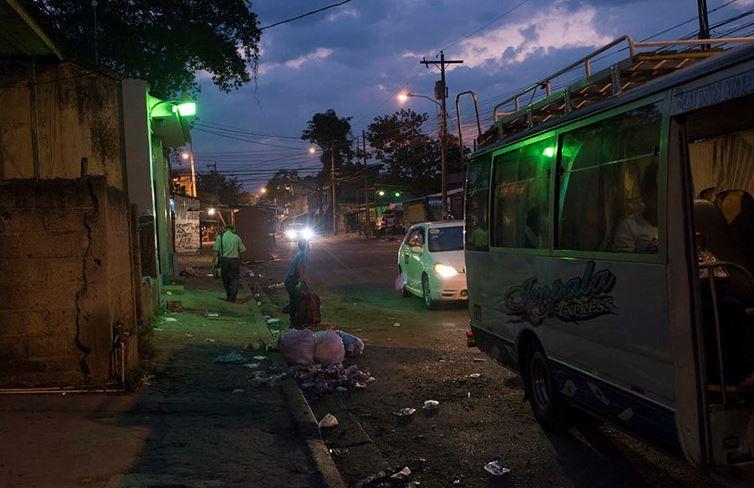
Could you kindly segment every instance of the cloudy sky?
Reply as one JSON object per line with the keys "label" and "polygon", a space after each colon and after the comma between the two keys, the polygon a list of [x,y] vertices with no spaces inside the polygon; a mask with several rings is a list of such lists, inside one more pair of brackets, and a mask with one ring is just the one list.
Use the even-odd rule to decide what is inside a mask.
{"label": "cloudy sky", "polygon": [[[314,171],[319,167],[318,156],[307,154],[308,145],[297,138],[313,114],[333,107],[340,116],[350,116],[355,135],[360,135],[375,116],[400,109],[396,94],[403,90],[431,95],[438,72],[418,64],[423,55],[432,58],[443,48],[447,57],[465,61],[448,73],[449,105],[454,105],[455,93],[472,88],[478,95],[483,116],[488,119],[493,106],[511,92],[565,66],[624,33],[642,39],[683,24],[656,37],[663,40],[680,38],[697,30],[697,0],[353,0],[347,5],[263,31],[258,81],[230,94],[221,93],[200,73],[202,88],[200,103],[201,128],[193,133],[200,172],[215,161],[220,171],[237,174],[250,192],[260,188],[276,168],[297,168]],[[335,0],[256,0],[251,4],[263,26],[331,3]],[[708,0],[711,24],[754,9],[754,0]],[[754,15],[716,29],[716,34],[742,35],[753,32]],[[409,100],[408,107],[431,114],[425,131],[437,131],[435,104],[421,98]],[[602,66],[620,59],[621,52],[601,60]],[[463,106],[464,122],[471,122],[471,106]],[[566,74],[561,81],[568,81],[581,73]]]}

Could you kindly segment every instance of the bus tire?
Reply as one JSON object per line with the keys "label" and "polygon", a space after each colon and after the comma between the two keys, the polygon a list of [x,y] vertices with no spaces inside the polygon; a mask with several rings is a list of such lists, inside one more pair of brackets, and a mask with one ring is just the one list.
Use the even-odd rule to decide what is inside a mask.
{"label": "bus tire", "polygon": [[426,307],[429,310],[433,310],[437,309],[437,303],[431,297],[431,293],[429,285],[429,281],[428,277],[425,272],[422,276],[422,297]]}
{"label": "bus tire", "polygon": [[525,356],[523,376],[526,394],[535,417],[542,427],[546,430],[554,432],[565,432],[570,426],[568,417],[567,406],[556,389],[545,352],[537,342],[530,345]]}
{"label": "bus tire", "polygon": [[407,298],[405,297],[409,297],[412,295],[410,291],[406,288],[406,281],[404,276],[403,275],[402,269],[403,268],[399,267],[399,278],[401,279],[401,283],[402,283],[400,291],[402,297]]}

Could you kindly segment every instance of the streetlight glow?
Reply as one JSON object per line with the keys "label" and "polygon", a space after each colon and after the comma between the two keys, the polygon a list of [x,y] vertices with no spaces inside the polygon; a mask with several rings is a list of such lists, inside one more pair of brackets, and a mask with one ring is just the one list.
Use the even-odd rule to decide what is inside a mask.
{"label": "streetlight glow", "polygon": [[265,194],[267,191],[266,187],[262,187],[260,191],[261,194]]}
{"label": "streetlight glow", "polygon": [[410,95],[409,94],[405,92],[400,92],[397,97],[399,102],[401,103],[405,103],[408,99]]}
{"label": "streetlight glow", "polygon": [[312,147],[309,147],[308,152],[311,154],[315,154],[316,152],[316,148]]}
{"label": "streetlight glow", "polygon": [[196,103],[192,101],[187,101],[174,106],[174,111],[178,112],[180,116],[185,117],[194,116],[196,113]]}
{"label": "streetlight glow", "polygon": [[186,160],[188,160],[190,156],[189,153],[184,151],[184,152],[181,153],[181,159],[185,161]]}
{"label": "streetlight glow", "polygon": [[209,208],[208,210],[208,214],[210,215],[214,215],[216,211],[214,208]]}

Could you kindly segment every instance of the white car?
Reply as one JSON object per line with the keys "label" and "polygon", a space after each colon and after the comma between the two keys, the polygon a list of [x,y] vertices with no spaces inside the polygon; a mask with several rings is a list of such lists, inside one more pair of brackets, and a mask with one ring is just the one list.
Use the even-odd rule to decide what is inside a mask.
{"label": "white car", "polygon": [[456,301],[467,300],[468,295],[465,268],[464,245],[464,221],[428,222],[417,224],[409,228],[398,252],[399,284],[404,296],[416,295],[423,298],[427,309],[434,309],[440,301]]}

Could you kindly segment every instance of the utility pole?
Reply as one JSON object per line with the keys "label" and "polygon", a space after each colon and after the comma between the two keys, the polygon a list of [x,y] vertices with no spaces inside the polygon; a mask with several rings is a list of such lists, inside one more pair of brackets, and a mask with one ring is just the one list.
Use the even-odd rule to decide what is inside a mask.
{"label": "utility pole", "polygon": [[436,61],[428,60],[424,58],[419,62],[429,68],[429,65],[439,65],[441,74],[441,78],[435,89],[435,98],[441,101],[440,139],[441,151],[441,219],[446,220],[448,215],[447,200],[446,177],[446,154],[447,118],[446,101],[448,94],[446,83],[445,70],[447,64],[461,64],[464,60],[445,60],[444,51],[440,51],[440,60]]}
{"label": "utility pole", "polygon": [[331,193],[331,200],[332,222],[332,226],[333,234],[337,235],[337,224],[336,201],[335,174],[335,150],[334,145],[331,148],[331,173],[330,177]]}
{"label": "utility pole", "polygon": [[[709,24],[707,2],[706,0],[697,0],[698,6],[699,30],[698,39],[709,39],[710,37]],[[710,46],[706,44],[701,45],[702,50],[708,50]]]}
{"label": "utility pole", "polygon": [[364,185],[365,207],[365,213],[366,233],[367,237],[369,236],[370,226],[369,194],[368,189],[368,181],[367,177],[368,173],[367,161],[366,146],[365,132],[366,131],[362,130],[362,153],[364,165]]}

